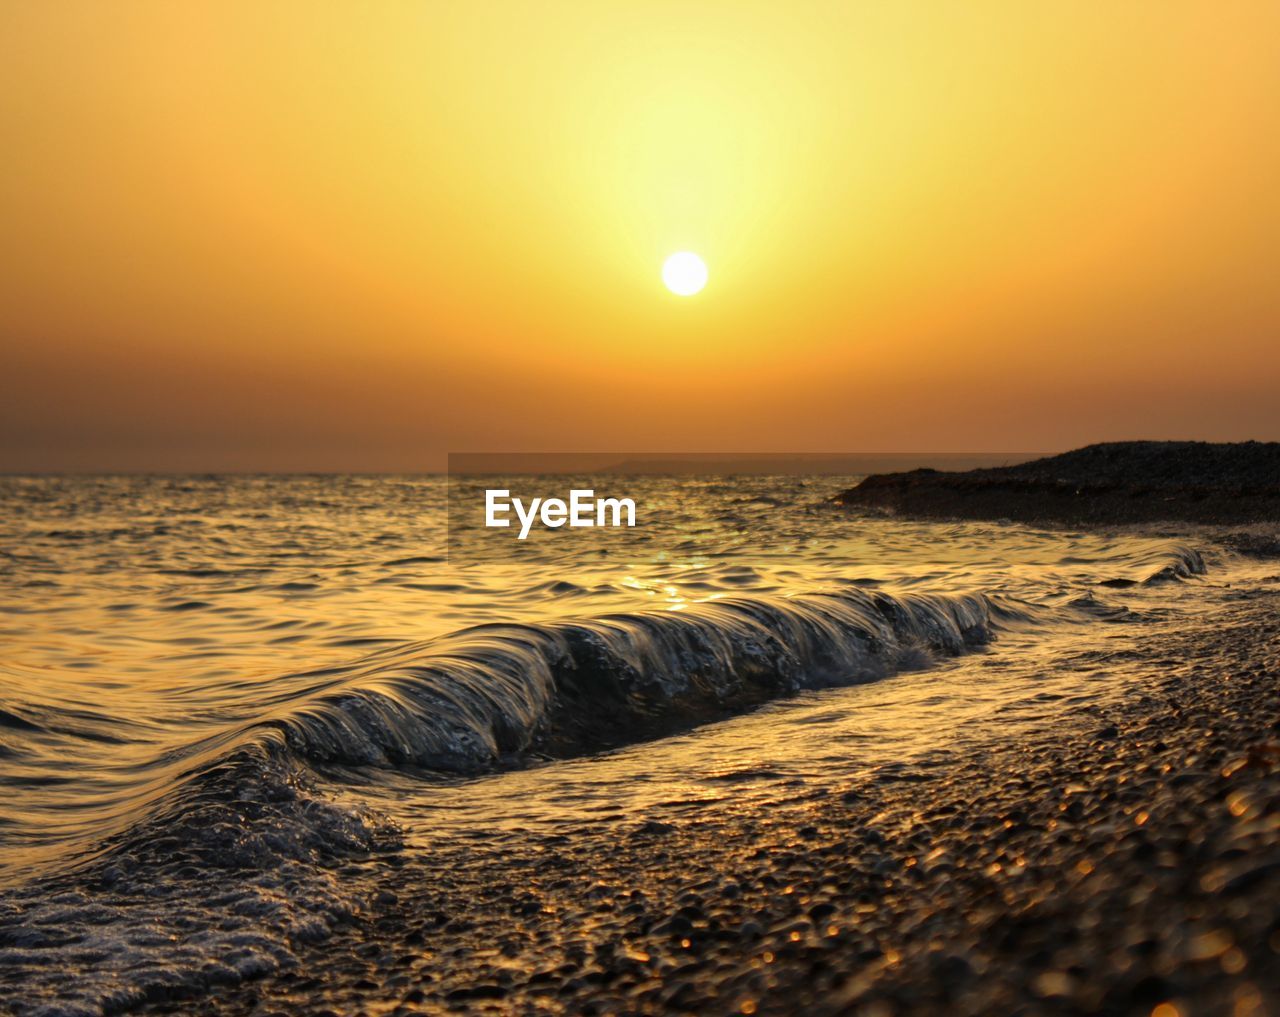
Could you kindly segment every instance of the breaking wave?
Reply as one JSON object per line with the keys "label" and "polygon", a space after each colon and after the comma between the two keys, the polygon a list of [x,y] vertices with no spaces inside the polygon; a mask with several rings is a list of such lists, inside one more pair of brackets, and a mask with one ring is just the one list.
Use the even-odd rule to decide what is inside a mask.
{"label": "breaking wave", "polygon": [[[139,712],[126,716],[78,685],[38,702],[15,694],[0,705],[0,752],[13,787],[74,779],[68,746],[91,745],[119,763],[86,780],[62,828],[29,834],[0,820],[0,843],[45,851],[39,874],[0,894],[0,965],[18,988],[0,995],[19,1014],[79,1015],[117,1012],[149,1001],[183,999],[295,964],[303,946],[373,912],[378,881],[361,874],[395,858],[402,832],[368,803],[372,786],[395,787],[391,778],[462,783],[470,776],[593,754],[726,718],[804,691],[871,682],[983,647],[1008,630],[1135,619],[1133,610],[1093,594],[1097,587],[1137,587],[1125,595],[1142,609],[1142,593],[1205,571],[1195,550],[1163,546],[1060,556],[1036,603],[1021,596],[1026,587],[977,581],[963,569],[947,573],[941,593],[885,593],[874,579],[851,579],[831,592],[737,595],[762,580],[756,570],[726,568],[711,586],[724,596],[675,610],[596,615],[580,619],[480,623],[425,641],[389,646],[350,663],[264,681],[225,677],[234,696],[201,698],[178,685],[169,699],[201,719],[168,744],[145,738],[166,723]],[[183,619],[209,609],[213,596],[162,601],[167,615]],[[520,591],[520,597],[575,596],[587,588],[567,581]],[[43,674],[12,671],[15,689],[40,688]],[[282,618],[257,634],[262,639],[292,638]],[[273,586],[284,595],[307,595],[310,587],[300,581]],[[971,582],[999,592],[959,593],[955,584]]]}
{"label": "breaking wave", "polygon": [[[540,758],[583,754],[720,718],[804,689],[867,682],[987,643],[1001,625],[1025,617],[1019,609],[985,596],[894,596],[853,588],[836,593],[712,602],[685,612],[640,613],[573,622],[473,627],[441,639],[374,654],[350,666],[302,675],[310,687],[277,703],[271,712],[190,748],[175,786],[148,801],[134,822],[80,857],[80,866],[0,895],[0,960],[25,986],[15,1012],[71,1017],[116,1012],[150,1001],[182,999],[294,965],[297,950],[369,911],[369,881],[347,878],[348,867],[398,849],[399,829],[360,802],[357,781],[377,779],[378,768],[404,766],[468,774]],[[344,788],[320,775],[337,767],[350,779]],[[69,987],[64,972],[80,968],[85,975]]]}
{"label": "breaking wave", "polygon": [[896,597],[854,588],[837,593],[711,602],[685,612],[642,613],[560,624],[478,626],[439,640],[377,654],[344,672],[317,674],[323,687],[253,725],[277,734],[292,751],[309,762],[384,766],[407,765],[454,772],[473,772],[514,762],[528,753],[564,757],[647,738],[731,714],[800,690],[870,681],[896,672],[907,657],[955,655],[990,641],[998,624],[1019,617],[1019,610],[982,595]]}

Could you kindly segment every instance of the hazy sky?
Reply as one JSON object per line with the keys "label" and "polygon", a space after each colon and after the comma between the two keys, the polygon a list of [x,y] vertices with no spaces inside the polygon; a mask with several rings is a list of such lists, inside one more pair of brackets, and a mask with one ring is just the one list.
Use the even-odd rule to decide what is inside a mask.
{"label": "hazy sky", "polygon": [[[0,469],[417,469],[442,467],[447,450],[1051,450],[1114,437],[1280,438],[1280,3],[1177,2],[545,3],[98,2],[2,0],[0,21]],[[683,248],[705,257],[711,281],[698,297],[678,298],[661,287],[662,258]]]}

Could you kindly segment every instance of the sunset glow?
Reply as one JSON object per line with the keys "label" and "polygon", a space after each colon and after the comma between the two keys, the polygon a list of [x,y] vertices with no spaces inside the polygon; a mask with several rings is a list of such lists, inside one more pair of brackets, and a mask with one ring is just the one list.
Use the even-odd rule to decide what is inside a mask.
{"label": "sunset glow", "polygon": [[1280,0],[701,0],[336,0],[0,0],[0,1014],[297,1015],[440,1013],[753,1014],[1260,1014],[1280,998],[1275,901],[1280,898],[1280,577]]}
{"label": "sunset glow", "polygon": [[[582,414],[599,420],[592,446],[641,448],[1049,450],[1127,433],[1249,438],[1274,423],[1280,290],[1274,283],[1274,238],[1280,234],[1280,9],[1275,3],[979,4],[915,6],[751,3],[630,7],[576,3],[349,7],[138,3],[121,6],[74,1],[7,5],[0,40],[0,117],[7,145],[0,186],[6,229],[0,245],[0,410],[5,468],[440,468],[449,448],[577,448]],[[655,284],[655,267],[683,247],[713,266],[714,299],[672,300]]]}

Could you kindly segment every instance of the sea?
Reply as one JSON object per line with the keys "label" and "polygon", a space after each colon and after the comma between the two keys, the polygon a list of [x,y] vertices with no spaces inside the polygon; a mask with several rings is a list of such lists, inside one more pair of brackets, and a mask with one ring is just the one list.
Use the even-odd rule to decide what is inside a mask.
{"label": "sea", "polygon": [[[1216,608],[1258,577],[1252,565],[1192,527],[1076,531],[998,522],[914,522],[842,509],[832,499],[858,477],[644,476],[624,480],[641,510],[635,529],[499,535],[449,531],[450,500],[494,482],[479,477],[464,491],[438,476],[243,476],[0,476],[0,1006],[22,1014],[94,1014],[135,1005],[165,988],[197,993],[297,964],[306,947],[362,913],[383,864],[481,834],[517,840],[590,823],[657,820],[729,795],[749,809],[793,793],[886,770],[910,773],[1037,726],[1100,724],[1109,702],[1143,679],[1132,649],[1174,629],[1212,625]],[[503,488],[547,488],[547,478],[505,477]],[[591,486],[592,478],[565,478],[555,488]]]}

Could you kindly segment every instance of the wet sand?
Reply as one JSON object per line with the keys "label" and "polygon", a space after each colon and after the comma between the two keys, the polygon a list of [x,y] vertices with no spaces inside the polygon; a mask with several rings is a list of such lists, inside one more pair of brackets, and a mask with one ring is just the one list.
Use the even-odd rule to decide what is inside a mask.
{"label": "wet sand", "polygon": [[858,781],[804,782],[768,812],[737,807],[732,796],[659,819],[609,817],[550,836],[493,834],[423,852],[395,852],[347,867],[346,878],[379,881],[365,908],[327,940],[304,949],[302,966],[192,1000],[152,1003],[151,1012],[254,1014],[436,1013],[989,1013],[1262,1014],[1280,1009],[1280,652],[1280,589],[1242,591],[1209,641],[1199,631],[1123,649],[1132,691],[1102,711],[929,768],[884,767]]}

